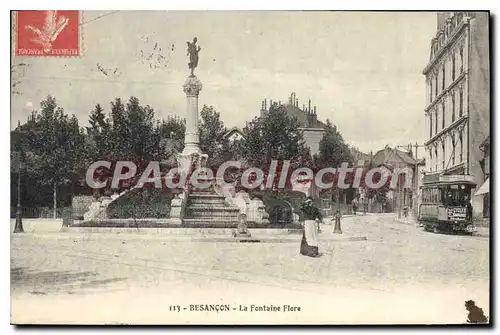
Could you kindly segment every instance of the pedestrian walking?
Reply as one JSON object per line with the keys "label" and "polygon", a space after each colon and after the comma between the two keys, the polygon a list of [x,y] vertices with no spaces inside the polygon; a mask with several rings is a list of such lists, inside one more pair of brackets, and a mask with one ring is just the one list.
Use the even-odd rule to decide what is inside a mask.
{"label": "pedestrian walking", "polygon": [[313,201],[312,197],[308,197],[301,206],[301,210],[303,215],[304,226],[303,235],[300,248],[300,254],[311,257],[319,257],[318,242],[318,233],[316,225],[316,220],[322,221],[322,216],[318,208],[313,205]]}
{"label": "pedestrian walking", "polygon": [[352,202],[352,207],[353,215],[356,215],[357,205],[357,200],[355,197]]}

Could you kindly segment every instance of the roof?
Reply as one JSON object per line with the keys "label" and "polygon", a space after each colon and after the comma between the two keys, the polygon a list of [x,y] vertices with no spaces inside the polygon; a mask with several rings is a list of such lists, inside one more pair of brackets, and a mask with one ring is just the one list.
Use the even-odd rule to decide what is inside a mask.
{"label": "roof", "polygon": [[487,151],[488,147],[489,149],[490,143],[490,136],[487,136],[484,141],[480,144],[479,148],[483,151]]}
{"label": "roof", "polygon": [[408,153],[400,150],[396,148],[393,149],[388,146],[387,145],[384,149],[380,150],[374,155],[373,160],[374,165],[378,165],[387,164],[392,160],[394,156],[398,157],[401,161],[408,165],[416,165],[417,161]]}
{"label": "roof", "polygon": [[367,154],[360,151],[357,148],[353,147],[349,147],[351,154],[354,159],[355,162],[362,161],[366,162],[365,163],[370,161],[370,154]]}
{"label": "roof", "polygon": [[235,133],[239,133],[242,137],[244,137],[244,133],[243,132],[240,128],[235,126],[228,130],[224,135],[224,139],[228,138],[230,136]]}
{"label": "roof", "polygon": [[383,164],[376,166],[380,168],[382,168],[383,167],[392,172],[394,171],[394,167],[391,166],[387,164]]}
{"label": "roof", "polygon": [[327,125],[317,119],[316,114],[309,113],[306,111],[304,111],[292,104],[285,105],[287,114],[288,116],[297,118],[301,126],[305,128],[323,128]]}

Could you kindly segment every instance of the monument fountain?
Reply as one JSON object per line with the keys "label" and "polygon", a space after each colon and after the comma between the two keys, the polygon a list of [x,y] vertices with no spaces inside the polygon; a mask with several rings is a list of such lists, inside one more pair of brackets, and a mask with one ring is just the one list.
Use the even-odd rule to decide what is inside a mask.
{"label": "monument fountain", "polygon": [[[242,222],[249,218],[254,224],[263,225],[269,223],[263,202],[258,199],[251,200],[246,193],[233,194],[219,185],[215,180],[210,180],[205,176],[204,183],[208,183],[210,187],[195,187],[189,182],[189,178],[195,170],[202,171],[206,166],[208,155],[202,152],[199,145],[198,121],[199,119],[198,98],[202,88],[202,82],[195,76],[194,71],[198,64],[200,47],[196,45],[197,41],[196,36],[192,42],[187,42],[189,59],[188,65],[190,72],[183,85],[183,90],[186,95],[186,128],[183,151],[177,155],[176,160],[178,168],[178,172],[187,176],[185,185],[175,191],[170,208],[170,218],[163,220],[166,224],[187,227],[208,227],[212,228],[219,227],[237,227],[240,234],[245,234]],[[130,189],[110,200],[101,202],[97,201],[91,205],[88,212],[84,214],[84,221],[103,220],[112,221],[106,215],[108,206],[120,197],[131,193],[136,187]]]}
{"label": "monument fountain", "polygon": [[[206,180],[204,181],[213,184],[206,188],[195,188],[188,182],[180,196],[175,198],[172,204],[171,219],[176,219],[186,226],[201,225],[206,225],[211,227],[220,226],[234,226],[238,224],[238,216],[241,210],[226,201],[226,196],[219,191],[213,180]],[[201,152],[199,145],[199,141],[198,122],[199,118],[198,111],[198,98],[202,88],[202,82],[194,75],[194,71],[198,64],[200,47],[196,45],[197,39],[196,36],[192,42],[187,42],[188,46],[188,52],[190,59],[188,66],[191,72],[183,85],[183,90],[186,95],[187,103],[186,129],[183,152],[177,156],[177,161],[180,172],[189,176],[194,170],[206,168],[206,163],[209,156]]]}

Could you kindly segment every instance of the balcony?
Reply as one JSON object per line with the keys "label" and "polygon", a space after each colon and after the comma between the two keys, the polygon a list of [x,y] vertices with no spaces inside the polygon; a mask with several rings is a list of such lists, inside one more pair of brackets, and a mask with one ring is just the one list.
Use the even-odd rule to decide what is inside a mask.
{"label": "balcony", "polygon": [[452,129],[459,126],[460,124],[464,123],[467,118],[467,115],[463,115],[456,120],[452,123],[447,126],[434,135],[426,142],[423,144],[426,146],[432,143],[442,136],[443,135]]}

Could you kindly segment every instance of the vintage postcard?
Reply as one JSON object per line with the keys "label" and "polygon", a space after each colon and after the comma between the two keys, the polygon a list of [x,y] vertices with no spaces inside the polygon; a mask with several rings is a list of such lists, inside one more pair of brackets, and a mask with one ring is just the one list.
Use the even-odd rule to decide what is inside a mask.
{"label": "vintage postcard", "polygon": [[490,324],[490,12],[208,11],[117,11],[27,10],[12,12],[11,29],[11,324],[185,325],[313,325]]}

